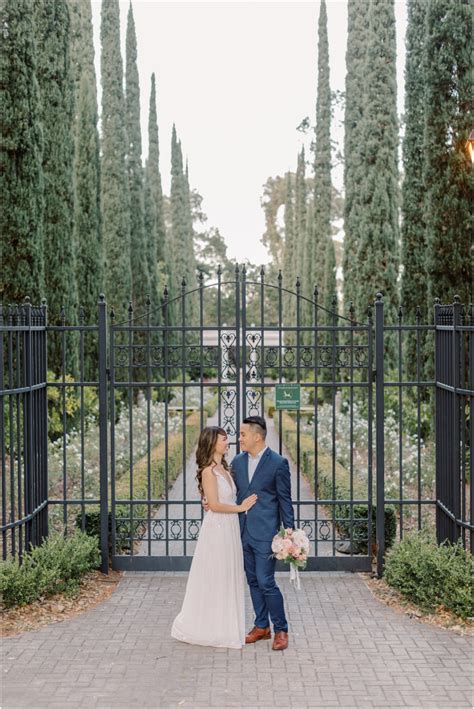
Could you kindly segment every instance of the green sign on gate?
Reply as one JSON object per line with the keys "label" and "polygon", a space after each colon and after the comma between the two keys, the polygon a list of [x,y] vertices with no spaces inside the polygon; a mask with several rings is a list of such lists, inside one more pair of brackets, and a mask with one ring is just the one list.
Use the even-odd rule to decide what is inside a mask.
{"label": "green sign on gate", "polygon": [[300,392],[300,384],[290,384],[286,385],[278,384],[275,387],[275,406],[277,410],[287,409],[296,410],[300,408],[301,397]]}

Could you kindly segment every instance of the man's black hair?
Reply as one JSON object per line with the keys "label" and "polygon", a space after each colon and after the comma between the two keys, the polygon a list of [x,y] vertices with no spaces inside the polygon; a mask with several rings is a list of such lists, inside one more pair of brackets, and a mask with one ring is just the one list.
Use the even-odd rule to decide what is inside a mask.
{"label": "man's black hair", "polygon": [[265,438],[267,433],[267,429],[266,422],[264,418],[260,416],[255,415],[246,417],[243,421],[244,424],[248,424],[252,426],[257,426],[261,429],[262,437]]}

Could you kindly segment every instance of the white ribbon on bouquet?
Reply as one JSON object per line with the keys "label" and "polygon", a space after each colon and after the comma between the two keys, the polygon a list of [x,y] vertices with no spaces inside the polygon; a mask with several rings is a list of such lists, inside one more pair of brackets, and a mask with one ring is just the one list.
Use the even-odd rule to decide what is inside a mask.
{"label": "white ribbon on bouquet", "polygon": [[290,586],[292,583],[294,584],[296,589],[299,590],[301,589],[301,585],[300,581],[299,570],[295,565],[291,564],[290,565]]}

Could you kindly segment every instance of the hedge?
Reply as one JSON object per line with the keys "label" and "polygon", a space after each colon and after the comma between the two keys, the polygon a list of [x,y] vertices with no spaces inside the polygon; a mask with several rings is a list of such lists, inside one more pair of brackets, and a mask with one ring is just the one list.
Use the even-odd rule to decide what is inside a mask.
{"label": "hedge", "polygon": [[[123,551],[129,548],[130,538],[136,538],[143,519],[148,518],[148,504],[129,505],[122,504],[116,506],[116,525],[117,531],[116,542],[117,552]],[[166,492],[165,447],[165,441],[163,441],[151,451],[150,460],[150,495],[152,499],[164,498]],[[168,436],[168,488],[170,488],[182,471],[182,430]],[[148,456],[146,455],[133,466],[133,500],[148,499]],[[201,429],[201,409],[189,415],[185,422],[187,456],[193,450],[197,443]],[[100,508],[94,505],[84,514],[84,529],[86,533],[95,536],[100,536]],[[129,499],[130,491],[130,475],[124,472],[115,483],[115,499]],[[217,406],[217,394],[204,405],[204,426],[208,417],[213,415]],[[83,516],[81,511],[76,516],[76,525],[81,528]],[[133,533],[131,533],[130,508],[133,507]],[[111,536],[112,522],[109,510],[109,540]]]}
{"label": "hedge", "polygon": [[[353,505],[352,538],[354,542],[354,549],[367,554],[368,524],[368,505]],[[332,457],[319,447],[318,452],[318,489],[316,497],[320,499],[333,499],[332,465]],[[300,434],[300,450],[302,465],[302,471],[309,483],[314,494],[315,477],[314,472],[314,438],[308,434]],[[286,412],[282,410],[282,440],[295,462],[297,458],[297,425],[293,418]],[[335,466],[335,483],[334,497],[338,500],[350,500],[350,472],[336,461]],[[351,505],[342,503],[335,506],[336,527],[345,538],[349,539],[351,535]],[[393,544],[396,534],[396,516],[394,507],[385,506],[385,545],[387,549]],[[367,483],[354,475],[353,480],[353,498],[358,499],[365,499],[367,495]],[[372,529],[374,537],[376,521],[376,506],[372,505]],[[279,424],[279,416],[274,416],[274,422],[277,432]]]}
{"label": "hedge", "polygon": [[61,592],[74,592],[79,586],[81,576],[86,572],[99,566],[100,560],[100,553],[97,541],[77,529],[73,535],[66,537],[54,531],[38,546],[23,555],[21,565],[17,557],[8,559],[0,564],[0,592],[3,604],[7,607],[28,604],[42,597]]}
{"label": "hedge", "polygon": [[464,549],[460,540],[454,545],[447,541],[438,545],[435,538],[424,530],[407,534],[387,554],[384,578],[390,586],[394,587],[404,596],[426,611],[432,612],[444,607],[459,617],[466,619],[474,614],[474,587],[473,583],[474,561],[470,553]]}

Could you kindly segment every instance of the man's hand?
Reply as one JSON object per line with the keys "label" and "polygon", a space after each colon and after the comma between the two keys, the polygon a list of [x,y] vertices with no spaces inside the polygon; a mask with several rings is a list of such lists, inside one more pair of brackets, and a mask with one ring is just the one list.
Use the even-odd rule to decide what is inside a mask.
{"label": "man's hand", "polygon": [[202,505],[204,509],[205,512],[208,512],[210,508],[207,502],[207,498],[204,496],[202,498]]}

